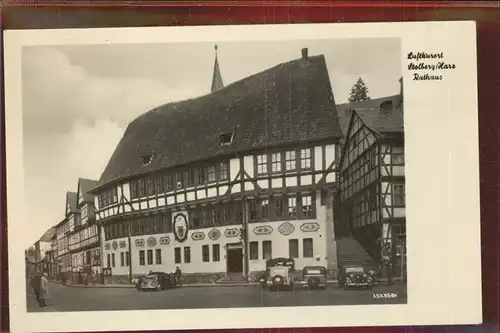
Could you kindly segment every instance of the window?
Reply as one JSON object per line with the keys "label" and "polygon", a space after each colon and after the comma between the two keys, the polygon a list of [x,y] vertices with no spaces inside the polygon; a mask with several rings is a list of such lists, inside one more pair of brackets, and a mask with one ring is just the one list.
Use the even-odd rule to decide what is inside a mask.
{"label": "window", "polygon": [[143,197],[146,196],[146,192],[145,183],[143,180],[138,180],[137,183],[139,197]]}
{"label": "window", "polygon": [[202,248],[202,258],[203,262],[209,262],[210,260],[209,245],[203,245]]}
{"label": "window", "polygon": [[163,178],[163,184],[165,191],[172,191],[174,188],[173,184],[173,180],[172,175],[165,175],[161,178]]}
{"label": "window", "polygon": [[289,258],[298,258],[299,256],[299,248],[298,239],[290,239],[289,242]]}
{"label": "window", "polygon": [[288,197],[288,216],[292,218],[296,218],[297,214],[297,201],[296,197]]}
{"label": "window", "polygon": [[264,219],[268,219],[269,215],[269,200],[265,199],[261,201],[261,218]]}
{"label": "window", "polygon": [[155,255],[155,261],[156,265],[161,265],[162,263],[162,250],[160,249],[156,249],[155,252],[156,252]]}
{"label": "window", "polygon": [[176,175],[176,189],[180,189],[184,187],[184,182],[183,184],[184,178],[183,180],[184,176],[182,172],[177,172]]}
{"label": "window", "polygon": [[286,171],[290,171],[295,170],[296,166],[296,155],[295,151],[287,151],[285,154],[285,163]]}
{"label": "window", "polygon": [[146,182],[146,187],[147,195],[150,196],[156,194],[155,190],[156,188],[153,179],[147,179]]}
{"label": "window", "polygon": [[268,172],[267,167],[267,155],[263,154],[264,155],[258,155],[257,158],[257,173],[260,174],[264,174]]}
{"label": "window", "polygon": [[258,242],[257,242],[254,241],[249,243],[250,251],[250,260],[258,260]]}
{"label": "window", "polygon": [[394,165],[404,165],[404,152],[396,154],[394,152],[391,156],[391,164]]}
{"label": "window", "polygon": [[311,195],[302,195],[301,200],[302,216],[305,218],[313,218],[313,214],[312,197]]}
{"label": "window", "polygon": [[195,170],[193,169],[188,169],[186,172],[186,176],[187,184],[185,185],[190,186],[194,186],[195,182]]}
{"label": "window", "polygon": [[175,248],[174,249],[174,259],[176,264],[180,264],[181,262],[181,248],[177,247]]}
{"label": "window", "polygon": [[281,153],[274,153],[271,155],[272,165],[272,173],[281,172]]}
{"label": "window", "polygon": [[124,267],[125,263],[124,254],[124,252],[121,252],[120,255],[120,266],[123,267]]}
{"label": "window", "polygon": [[275,200],[276,208],[276,217],[285,217],[285,199],[281,197],[277,197]]}
{"label": "window", "polygon": [[130,252],[126,251],[128,252],[125,252],[125,266],[128,267],[130,266]]}
{"label": "window", "polygon": [[264,241],[262,242],[263,254],[263,260],[272,259],[272,242],[270,241]]}
{"label": "window", "polygon": [[213,244],[212,247],[212,260],[215,262],[219,262],[220,260],[220,245],[218,244]]}
{"label": "window", "polygon": [[251,221],[255,221],[258,219],[257,208],[257,204],[256,200],[252,200],[250,201],[249,202],[249,212],[250,210],[249,219]]}
{"label": "window", "polygon": [[206,169],[204,168],[199,168],[198,171],[198,184],[205,184],[206,182]]}
{"label": "window", "polygon": [[145,264],[145,252],[144,250],[140,250],[139,253],[139,262],[140,266],[144,266]]}
{"label": "window", "polygon": [[147,250],[147,263],[148,265],[152,265],[153,263],[153,250]]}
{"label": "window", "polygon": [[233,133],[224,133],[220,135],[220,141],[221,145],[228,145],[232,143],[233,137]]}
{"label": "window", "polygon": [[115,255],[113,252],[111,256],[112,265],[113,269],[115,266]]}
{"label": "window", "polygon": [[392,186],[393,202],[393,206],[404,207],[405,205],[405,188],[404,184],[393,184]]}
{"label": "window", "polygon": [[312,258],[313,256],[313,239],[311,238],[307,238],[303,239],[303,257],[306,258]]}
{"label": "window", "polygon": [[191,256],[190,247],[184,247],[184,263],[190,263],[191,261]]}
{"label": "window", "polygon": [[310,169],[312,164],[311,161],[312,160],[311,155],[311,149],[309,148],[305,149],[302,149],[301,152],[301,169]]}
{"label": "window", "polygon": [[141,158],[143,166],[147,166],[148,165],[152,162],[153,156],[152,154],[149,154],[141,156]]}
{"label": "window", "polygon": [[162,177],[158,177],[154,180],[155,186],[155,192],[159,194],[164,193],[164,184],[161,178]]}
{"label": "window", "polygon": [[[131,199],[137,198],[138,196],[138,186],[137,181],[132,181],[130,184],[130,193]],[[101,202],[99,202],[100,207],[101,206]],[[100,197],[98,198],[100,199]],[[102,200],[98,200],[100,201]]]}
{"label": "window", "polygon": [[228,163],[226,162],[221,162],[219,166],[219,181],[224,181],[228,180],[229,176]]}
{"label": "window", "polygon": [[208,177],[208,182],[215,182],[216,180],[216,170],[215,166],[210,166],[207,171]]}
{"label": "window", "polygon": [[111,267],[111,263],[110,254],[107,254],[107,267],[110,268]]}

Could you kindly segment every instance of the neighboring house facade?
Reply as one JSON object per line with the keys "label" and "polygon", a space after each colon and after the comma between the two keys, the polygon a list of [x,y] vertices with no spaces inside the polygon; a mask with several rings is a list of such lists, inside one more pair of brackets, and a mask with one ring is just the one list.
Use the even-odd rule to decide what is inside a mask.
{"label": "neighboring house facade", "polygon": [[69,250],[72,260],[72,270],[74,274],[73,279],[77,282],[82,282],[77,280],[82,277],[82,273],[91,274],[100,273],[100,246],[95,216],[94,199],[88,192],[96,186],[97,181],[82,178],[78,179],[77,192],[74,198],[75,202],[69,206],[74,207],[74,228],[70,230],[68,235],[69,241]]}
{"label": "neighboring house facade", "polygon": [[150,270],[173,272],[178,266],[186,276],[199,276],[208,279],[228,274],[249,277],[255,272],[264,270],[266,259],[281,257],[294,258],[298,269],[308,265],[322,265],[334,272],[338,266],[333,226],[333,197],[337,185],[338,145],[342,135],[324,56],[309,57],[307,49],[303,49],[301,58],[274,67],[224,87],[216,56],[211,94],[194,99],[165,105],[141,115],[130,124],[107,165],[94,191],[95,196],[96,216],[102,228],[103,266],[111,268],[112,276],[107,281],[128,281],[130,275],[144,274]]}
{"label": "neighboring house facade", "polygon": [[66,280],[71,279],[73,270],[72,259],[73,259],[69,251],[69,239],[68,234],[74,230],[75,225],[75,221],[79,218],[76,203],[76,192],[66,192],[65,219],[56,225],[57,243],[57,256],[60,267],[60,271],[65,275]]}
{"label": "neighboring house facade", "polygon": [[406,273],[405,162],[404,153],[403,95],[401,85],[401,93],[397,96],[351,104],[351,109],[346,108],[338,112],[348,112],[349,119],[340,164],[340,190],[336,203],[336,213],[338,217],[335,221],[335,231],[340,264],[359,263],[377,265],[381,262],[383,256],[388,256],[392,259],[395,275],[404,277]]}

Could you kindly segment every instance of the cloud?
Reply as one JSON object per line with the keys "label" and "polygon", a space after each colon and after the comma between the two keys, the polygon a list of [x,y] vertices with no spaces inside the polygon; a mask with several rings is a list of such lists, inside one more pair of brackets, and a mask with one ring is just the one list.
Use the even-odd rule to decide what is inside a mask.
{"label": "cloud", "polygon": [[129,122],[152,107],[169,102],[196,96],[196,92],[185,90],[173,89],[158,81],[145,78],[123,78],[101,77],[89,74],[85,68],[72,64],[67,56],[58,49],[37,47],[24,49],[22,62],[23,88],[24,159],[27,212],[26,217],[37,216],[26,238],[26,247],[42,235],[44,230],[64,219],[65,192],[69,190],[76,191],[78,177],[98,179]]}

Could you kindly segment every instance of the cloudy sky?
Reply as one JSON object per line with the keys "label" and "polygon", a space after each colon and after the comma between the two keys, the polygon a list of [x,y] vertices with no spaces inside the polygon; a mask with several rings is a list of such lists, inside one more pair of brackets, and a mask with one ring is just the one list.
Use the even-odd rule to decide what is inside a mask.
{"label": "cloudy sky", "polygon": [[[35,217],[25,239],[27,247],[38,239],[44,231],[64,218],[65,191],[76,191],[78,177],[98,179],[127,125],[133,119],[151,108],[164,103],[202,95],[209,92],[214,62],[214,43],[186,43],[182,44],[134,44],[49,47],[30,47],[23,50],[22,66],[23,86],[24,146],[25,189],[27,198],[27,216]],[[348,40],[326,40],[283,42],[249,42],[217,43],[220,68],[225,85],[283,62],[299,58],[303,47],[308,47],[310,55],[325,54],[335,98],[338,104],[346,102],[353,84],[359,76],[364,79],[373,98],[399,93],[398,80],[401,74],[401,60],[400,41],[396,39],[352,39]]]}

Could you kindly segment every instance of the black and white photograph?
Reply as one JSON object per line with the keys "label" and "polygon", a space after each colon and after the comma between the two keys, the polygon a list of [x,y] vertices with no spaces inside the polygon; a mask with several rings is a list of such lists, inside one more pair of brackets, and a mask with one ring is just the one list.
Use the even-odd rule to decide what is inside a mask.
{"label": "black and white photograph", "polygon": [[[469,22],[457,22],[465,36],[446,28],[434,43],[423,41],[435,26],[416,25],[416,47],[411,47],[410,27],[391,34],[390,24],[304,25],[301,38],[279,38],[290,26],[241,27],[241,35],[210,31],[205,38],[188,27],[192,42],[169,28],[141,28],[146,40],[125,40],[126,29],[90,29],[86,38],[81,30],[65,31],[76,39],[56,39],[56,32],[26,33],[16,43],[18,59],[5,58],[15,68],[17,93],[7,93],[7,114],[7,141],[18,140],[16,146],[7,144],[8,185],[17,182],[16,194],[8,194],[10,224],[20,230],[9,233],[10,252],[17,251],[9,276],[17,276],[17,293],[24,296],[11,299],[23,314],[50,317],[58,314],[84,316],[101,313],[122,318],[121,325],[98,329],[152,329],[148,326],[123,326],[132,313],[146,317],[149,310],[177,311],[188,319],[193,311],[211,310],[235,324],[214,324],[201,325],[188,322],[171,328],[239,328],[238,319],[276,311],[279,318],[291,313],[315,313],[330,323],[328,312],[351,317],[361,309],[391,317],[389,308],[398,307],[402,317],[424,298],[412,288],[431,288],[433,276],[441,280],[440,265],[460,265],[460,256],[447,262],[438,260],[458,244],[434,243],[450,231],[449,219],[468,216],[470,224],[458,231],[473,262],[479,252],[478,186],[477,145],[455,146],[448,141],[467,127],[477,132],[477,100],[464,99],[459,89],[475,89],[475,67],[465,70],[464,64],[476,61],[452,48],[464,39],[475,48],[474,28]],[[453,107],[473,106],[455,119],[455,128],[441,128],[450,111],[437,109],[452,95],[458,97]],[[452,282],[438,300],[429,300],[420,309],[445,301],[453,288],[462,288],[461,281]],[[469,185],[469,196],[454,199],[452,191]],[[467,283],[477,280],[480,266],[473,264]],[[467,292],[480,301],[480,284]],[[463,159],[469,161],[469,176],[462,176]],[[440,141],[445,156],[434,157]],[[8,126],[16,121],[21,133]],[[23,163],[8,164],[18,156]],[[460,209],[457,205],[465,199],[470,201]],[[53,327],[77,329],[60,323]]]}

